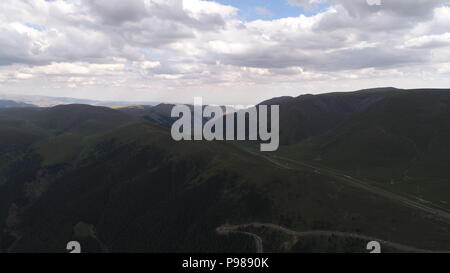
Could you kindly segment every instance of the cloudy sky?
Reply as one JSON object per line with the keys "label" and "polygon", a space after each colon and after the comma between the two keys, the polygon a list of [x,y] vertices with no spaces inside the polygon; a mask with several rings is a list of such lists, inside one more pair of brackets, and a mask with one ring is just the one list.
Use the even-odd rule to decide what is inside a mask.
{"label": "cloudy sky", "polygon": [[203,96],[206,103],[237,104],[251,104],[275,96],[341,91],[383,86],[392,86],[405,88],[428,87],[450,87],[450,4],[448,0],[220,0],[213,1],[185,0],[0,0],[0,93],[46,95],[108,100],[193,102],[193,96]]}

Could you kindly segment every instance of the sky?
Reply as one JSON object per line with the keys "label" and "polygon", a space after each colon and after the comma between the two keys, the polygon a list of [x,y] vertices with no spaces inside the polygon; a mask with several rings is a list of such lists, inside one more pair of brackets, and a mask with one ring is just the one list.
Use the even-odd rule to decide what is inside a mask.
{"label": "sky", "polygon": [[391,86],[401,88],[450,88],[450,0],[219,0],[215,1],[189,0],[1,0],[0,5],[0,93],[82,98],[99,100],[150,101],[192,103],[195,97],[202,96],[205,103],[224,104],[253,104],[272,97],[322,93],[334,91],[349,91],[367,88]]}

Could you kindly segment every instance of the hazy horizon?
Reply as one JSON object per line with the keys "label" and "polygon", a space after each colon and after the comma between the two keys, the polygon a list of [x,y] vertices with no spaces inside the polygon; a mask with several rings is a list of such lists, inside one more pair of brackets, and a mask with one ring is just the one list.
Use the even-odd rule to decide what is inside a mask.
{"label": "hazy horizon", "polygon": [[[24,101],[34,99],[61,99],[86,101],[95,102],[102,102],[106,103],[110,102],[133,103],[174,103],[172,104],[181,103],[192,104],[194,100],[190,101],[180,101],[176,100],[162,101],[136,100],[128,98],[123,99],[119,100],[99,99],[90,99],[92,98],[73,96],[75,97],[67,96],[60,96],[42,95],[34,94],[16,93],[18,94],[5,92],[0,91],[0,99],[9,100]],[[299,91],[298,95],[285,95],[281,94],[273,97],[268,97],[262,100],[251,103],[247,105],[254,105],[263,101],[279,97],[297,97],[303,95],[312,94],[316,95],[337,92],[354,92],[372,89],[387,88],[403,89],[399,88],[390,86],[380,86],[378,87],[366,88],[362,89],[352,90],[327,91],[319,92],[303,92]],[[426,87],[418,89],[442,89],[440,88],[433,88]],[[236,103],[231,105],[236,105],[240,104],[240,100],[236,99]],[[216,104],[211,102],[207,103]]]}

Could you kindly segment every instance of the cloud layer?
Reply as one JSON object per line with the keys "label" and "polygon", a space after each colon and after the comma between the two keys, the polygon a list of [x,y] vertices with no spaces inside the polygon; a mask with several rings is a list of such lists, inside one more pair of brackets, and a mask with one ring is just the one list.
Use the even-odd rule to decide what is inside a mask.
{"label": "cloud layer", "polygon": [[236,8],[211,1],[191,0],[53,0],[1,0],[0,8],[0,88],[5,92],[113,99],[146,99],[170,101],[192,101],[193,95],[202,95],[214,103],[253,103],[272,96],[305,92],[343,90],[374,86],[393,85],[400,87],[449,87],[450,47],[450,8],[447,0],[382,0],[380,5],[372,5],[366,0],[289,0],[290,5],[304,7],[315,14],[270,20],[270,10],[254,7],[265,19],[247,22],[241,18]]}

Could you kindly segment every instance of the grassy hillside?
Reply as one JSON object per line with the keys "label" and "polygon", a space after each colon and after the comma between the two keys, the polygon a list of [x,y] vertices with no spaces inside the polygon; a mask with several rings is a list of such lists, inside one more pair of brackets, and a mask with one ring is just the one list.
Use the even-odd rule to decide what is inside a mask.
{"label": "grassy hillside", "polygon": [[[232,143],[174,142],[167,131],[119,111],[98,107],[71,105],[19,113],[10,110],[0,111],[0,116],[6,125],[1,127],[21,140],[21,149],[15,149],[10,157],[3,157],[0,190],[0,226],[3,231],[0,242],[3,251],[59,251],[64,252],[67,241],[76,240],[81,241],[85,251],[136,252],[231,251],[254,252],[254,241],[240,234],[219,235],[216,230],[220,225],[262,222],[275,224],[299,231],[324,230],[357,233],[424,249],[450,249],[449,219],[443,219],[393,200],[344,183],[335,177],[300,168],[286,167]],[[318,251],[325,251],[337,248],[343,251],[355,251],[354,240],[342,238],[329,246],[320,239],[315,246],[308,239],[308,248]],[[281,237],[275,233],[269,236],[261,232],[268,251],[298,251],[306,249],[296,244],[286,249],[286,245],[277,244]],[[34,137],[24,138],[20,130],[30,133]]]}
{"label": "grassy hillside", "polygon": [[303,95],[295,98],[287,97],[276,98],[260,103],[260,105],[280,105],[280,139],[282,144],[287,145],[295,144],[320,135],[336,128],[347,121],[354,116],[365,110],[372,105],[387,97],[392,96],[401,91],[394,88],[382,88],[378,89],[364,90],[356,92],[332,93],[317,95]]}
{"label": "grassy hillside", "polygon": [[155,125],[160,126],[164,128],[171,128],[172,123],[177,119],[171,118],[171,111],[174,105],[172,104],[159,104],[155,106],[131,106],[116,108],[119,110],[132,116],[146,120]]}
{"label": "grassy hillside", "polygon": [[302,141],[295,145],[283,147],[281,153],[297,159],[305,160],[314,164],[330,167],[343,171],[349,175],[376,182],[377,185],[411,196],[425,203],[430,202],[435,206],[450,209],[450,174],[448,166],[450,165],[450,90],[399,90],[372,104],[367,108],[331,129],[315,137]]}

